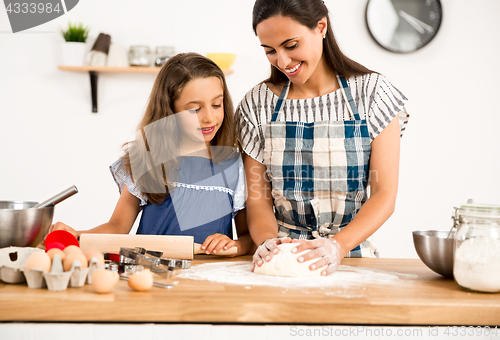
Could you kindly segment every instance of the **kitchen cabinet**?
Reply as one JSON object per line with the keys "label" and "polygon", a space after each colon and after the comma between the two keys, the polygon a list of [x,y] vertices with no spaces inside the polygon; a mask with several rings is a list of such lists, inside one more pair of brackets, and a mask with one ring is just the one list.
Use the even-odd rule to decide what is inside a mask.
{"label": "kitchen cabinet", "polygon": [[[98,73],[124,73],[147,74],[157,74],[162,67],[106,67],[84,66],[58,66],[58,70],[59,69],[63,71],[84,72],[89,72],[91,88],[92,110],[93,114],[98,112],[97,91]],[[224,74],[227,75],[234,73],[232,70],[223,70]]]}

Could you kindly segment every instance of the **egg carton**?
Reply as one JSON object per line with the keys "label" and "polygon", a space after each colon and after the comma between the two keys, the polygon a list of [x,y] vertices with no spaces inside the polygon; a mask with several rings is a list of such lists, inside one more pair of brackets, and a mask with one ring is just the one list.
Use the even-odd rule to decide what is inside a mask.
{"label": "egg carton", "polygon": [[12,283],[14,284],[26,282],[25,276],[22,270],[25,266],[26,262],[28,258],[33,252],[42,251],[42,249],[30,247],[7,247],[0,249],[0,281],[7,283]]}
{"label": "egg carton", "polygon": [[37,289],[40,288],[46,288],[51,291],[60,291],[65,290],[69,287],[82,287],[86,282],[91,284],[91,273],[96,270],[103,267],[98,267],[98,260],[95,258],[91,258],[88,268],[82,268],[81,262],[77,260],[74,261],[69,271],[65,272],[59,255],[57,253],[53,258],[50,272],[38,269],[23,270],[29,288]]}

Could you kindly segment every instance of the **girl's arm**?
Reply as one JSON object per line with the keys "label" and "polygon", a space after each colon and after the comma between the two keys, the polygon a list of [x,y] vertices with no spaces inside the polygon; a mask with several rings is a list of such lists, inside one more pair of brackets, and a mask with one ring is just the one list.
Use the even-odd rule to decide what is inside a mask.
{"label": "girl's arm", "polygon": [[376,138],[372,141],[369,178],[371,187],[371,196],[363,205],[354,219],[344,228],[331,239],[322,238],[310,241],[296,240],[294,242],[302,243],[297,248],[297,253],[307,249],[313,249],[303,256],[303,261],[316,258],[322,258],[310,266],[321,267],[328,264],[325,275],[332,273],[340,261],[347,253],[372,235],[394,212],[398,186],[400,145],[400,133],[398,117],[397,115]]}
{"label": "girl's arm", "polygon": [[123,186],[122,192],[112,215],[108,222],[91,229],[82,231],[77,231],[61,222],[58,222],[51,226],[49,232],[56,230],[65,230],[70,232],[79,239],[81,233],[87,233],[128,234],[133,226],[134,222],[138,215],[140,210],[139,203],[139,199],[129,192],[126,185]]}

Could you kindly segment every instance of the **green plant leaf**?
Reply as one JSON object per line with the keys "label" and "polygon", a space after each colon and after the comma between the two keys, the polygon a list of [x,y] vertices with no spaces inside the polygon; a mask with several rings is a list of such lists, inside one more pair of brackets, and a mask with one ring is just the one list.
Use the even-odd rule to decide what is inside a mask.
{"label": "green plant leaf", "polygon": [[89,31],[89,27],[84,27],[82,23],[76,24],[71,24],[71,22],[68,23],[68,28],[65,30],[61,30],[61,32],[66,42],[81,42],[85,43],[88,36]]}

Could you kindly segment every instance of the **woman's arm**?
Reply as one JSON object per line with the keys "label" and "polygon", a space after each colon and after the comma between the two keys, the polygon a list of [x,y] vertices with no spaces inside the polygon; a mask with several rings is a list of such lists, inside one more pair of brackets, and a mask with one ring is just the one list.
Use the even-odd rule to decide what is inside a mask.
{"label": "woman's arm", "polygon": [[238,248],[238,252],[236,256],[240,255],[244,255],[251,254],[255,251],[257,247],[253,241],[249,232],[247,220],[246,208],[239,211],[238,212],[235,217],[235,226],[238,238],[235,242]]}
{"label": "woman's arm", "polygon": [[78,238],[79,238],[81,233],[98,233],[121,234],[128,234],[133,226],[134,222],[138,215],[140,210],[139,203],[139,199],[131,194],[127,189],[126,185],[123,186],[122,192],[112,215],[109,221],[89,230],[77,231],[61,222],[58,222],[51,226],[49,232],[56,230],[65,230],[70,232]]}
{"label": "woman's arm", "polygon": [[348,252],[365,240],[381,227],[384,222],[391,216],[394,211],[398,187],[399,171],[400,143],[400,133],[398,116],[396,116],[376,138],[372,141],[369,177],[371,192],[369,199],[365,202],[354,219],[342,230],[334,237],[341,246],[344,257]]}
{"label": "woman's arm", "polygon": [[328,264],[325,275],[331,274],[339,264],[333,264],[336,260],[340,261],[347,253],[372,235],[394,212],[398,186],[400,143],[400,133],[398,117],[397,115],[372,142],[369,177],[371,188],[370,198],[365,202],[352,221],[331,239],[318,239],[311,241],[293,241],[302,243],[297,247],[297,253],[307,249],[313,249],[303,256],[303,261],[322,257],[312,265],[318,268]]}
{"label": "woman's arm", "polygon": [[278,227],[273,209],[273,201],[271,193],[271,184],[266,175],[266,166],[262,164],[245,154],[243,154],[243,158],[247,183],[247,197],[246,204],[248,227],[251,237],[258,246],[268,239],[277,237]]}
{"label": "woman's arm", "polygon": [[278,225],[273,211],[274,204],[271,192],[271,184],[266,174],[266,166],[260,163],[244,153],[243,158],[247,183],[247,198],[246,202],[247,218],[249,232],[255,244],[259,245],[253,256],[253,263],[261,267],[265,260],[269,262],[274,254],[279,253],[278,244],[291,242],[291,238],[276,239],[278,232]]}

